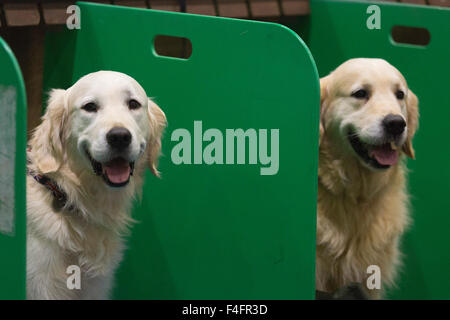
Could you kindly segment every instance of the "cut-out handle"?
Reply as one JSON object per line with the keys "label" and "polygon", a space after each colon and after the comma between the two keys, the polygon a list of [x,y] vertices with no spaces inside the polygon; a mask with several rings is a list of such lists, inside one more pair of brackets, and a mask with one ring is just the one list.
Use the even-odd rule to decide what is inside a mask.
{"label": "cut-out handle", "polygon": [[427,29],[419,27],[401,26],[397,25],[392,27],[391,32],[391,36],[394,42],[398,44],[409,44],[419,46],[426,46],[429,44],[431,37],[430,33]]}
{"label": "cut-out handle", "polygon": [[154,50],[157,55],[160,56],[176,58],[187,60],[192,54],[192,44],[190,40],[186,38],[182,37],[169,36],[165,35],[157,35],[154,39]]}

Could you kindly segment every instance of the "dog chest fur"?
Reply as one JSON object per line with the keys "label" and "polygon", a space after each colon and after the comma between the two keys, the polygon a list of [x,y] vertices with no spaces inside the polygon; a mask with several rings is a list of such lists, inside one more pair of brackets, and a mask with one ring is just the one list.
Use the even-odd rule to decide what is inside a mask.
{"label": "dog chest fur", "polygon": [[[356,163],[356,159],[345,159],[337,166],[334,159],[327,155],[324,147],[321,153],[319,164],[317,250],[316,286],[318,290],[331,292],[351,282],[361,282],[364,286],[368,275],[366,271],[368,266],[375,265],[380,267],[382,284],[392,285],[396,270],[400,262],[398,246],[400,236],[408,225],[407,205],[408,199],[405,189],[405,181],[403,163],[387,172],[370,172]],[[371,297],[378,298],[382,294],[381,290],[369,290]]]}

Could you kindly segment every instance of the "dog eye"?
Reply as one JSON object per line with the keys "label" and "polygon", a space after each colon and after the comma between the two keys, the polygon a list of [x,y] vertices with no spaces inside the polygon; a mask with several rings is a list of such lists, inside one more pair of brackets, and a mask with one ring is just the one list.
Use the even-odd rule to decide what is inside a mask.
{"label": "dog eye", "polygon": [[402,100],[404,97],[404,92],[401,90],[397,90],[395,94],[397,98],[397,99]]}
{"label": "dog eye", "polygon": [[368,91],[364,89],[359,89],[361,90],[358,90],[352,93],[351,96],[356,98],[359,99],[364,99],[368,98]]}
{"label": "dog eye", "polygon": [[98,107],[95,103],[91,102],[92,103],[88,103],[83,106],[82,107],[81,109],[85,110],[87,112],[97,112],[98,108]]}
{"label": "dog eye", "polygon": [[137,101],[133,99],[129,101],[128,104],[130,110],[134,110],[140,108],[141,106],[141,104]]}

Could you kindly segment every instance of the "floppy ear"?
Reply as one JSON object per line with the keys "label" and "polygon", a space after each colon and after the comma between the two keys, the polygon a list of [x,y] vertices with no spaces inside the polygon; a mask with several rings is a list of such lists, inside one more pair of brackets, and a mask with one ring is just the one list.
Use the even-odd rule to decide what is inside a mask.
{"label": "floppy ear", "polygon": [[324,121],[323,117],[325,112],[326,106],[325,102],[328,94],[328,90],[327,86],[329,81],[330,76],[329,75],[320,79],[320,111],[319,132],[319,147],[321,143],[323,138],[324,132],[324,127],[323,123]]}
{"label": "floppy ear", "polygon": [[50,94],[46,111],[42,118],[42,123],[36,128],[30,141],[32,159],[42,173],[56,172],[59,169],[63,161],[63,130],[65,125],[67,114],[64,101],[65,97],[65,90],[59,89],[53,89]]}
{"label": "floppy ear", "polygon": [[148,111],[151,129],[151,135],[148,147],[148,153],[149,167],[151,171],[155,176],[160,177],[160,175],[157,169],[158,164],[158,160],[161,150],[161,138],[164,130],[167,124],[166,116],[159,106],[150,99],[148,99]]}
{"label": "floppy ear", "polygon": [[415,159],[415,154],[412,143],[412,139],[418,127],[418,120],[419,116],[418,109],[418,99],[416,95],[410,90],[408,90],[407,98],[406,102],[407,114],[407,128],[408,132],[407,138],[405,142],[402,147],[403,152],[410,158]]}

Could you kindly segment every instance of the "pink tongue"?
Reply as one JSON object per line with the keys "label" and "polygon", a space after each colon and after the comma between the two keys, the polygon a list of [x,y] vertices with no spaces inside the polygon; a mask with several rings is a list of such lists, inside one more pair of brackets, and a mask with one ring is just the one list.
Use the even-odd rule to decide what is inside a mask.
{"label": "pink tongue", "polygon": [[385,145],[379,147],[371,151],[371,156],[375,157],[375,158],[380,164],[385,165],[393,165],[397,163],[398,159],[398,152],[395,150],[391,149],[390,145],[389,144],[385,144]]}
{"label": "pink tongue", "polygon": [[128,163],[124,161],[120,161],[120,162],[117,161],[112,163],[107,166],[105,164],[105,172],[108,178],[112,183],[116,183],[116,184],[125,182],[129,179],[131,171],[130,167]]}

